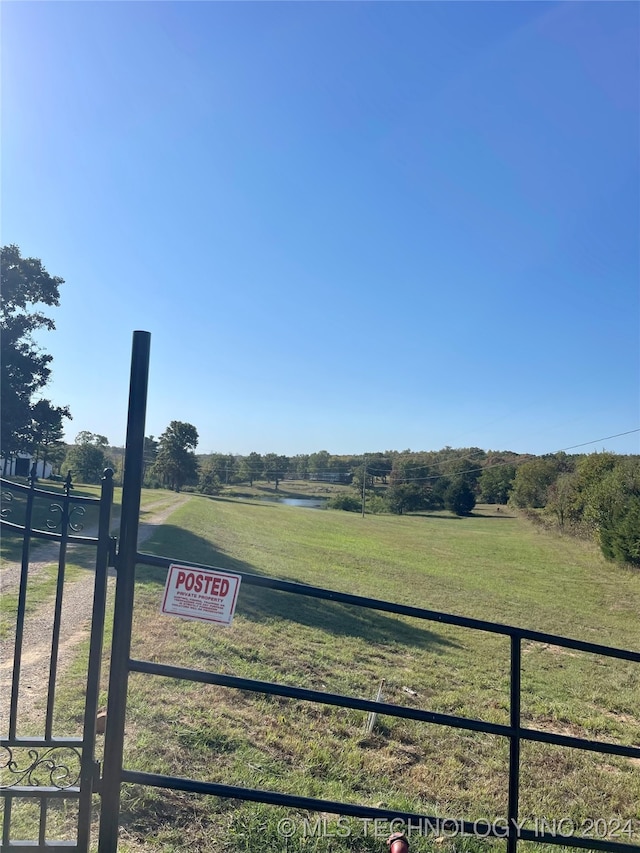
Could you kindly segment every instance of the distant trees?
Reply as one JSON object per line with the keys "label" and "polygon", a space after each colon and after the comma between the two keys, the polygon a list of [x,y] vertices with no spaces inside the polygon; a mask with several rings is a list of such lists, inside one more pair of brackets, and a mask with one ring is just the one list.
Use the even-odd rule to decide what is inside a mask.
{"label": "distant trees", "polygon": [[513,485],[516,473],[516,469],[515,465],[500,463],[496,463],[489,467],[484,468],[480,475],[478,483],[479,489],[479,497],[482,502],[493,504],[506,504],[509,498]]}
{"label": "distant trees", "polygon": [[518,507],[525,507],[540,508],[546,506],[547,490],[555,481],[562,469],[558,459],[552,456],[538,458],[522,463],[518,468],[514,479],[511,497],[511,502]]}
{"label": "distant trees", "polygon": [[640,456],[621,456],[605,452],[576,457],[557,454],[528,461],[518,467],[510,500],[515,506],[539,510],[538,517],[553,519],[560,529],[579,535],[596,539],[605,557],[640,565]]}
{"label": "distant trees", "polygon": [[[5,460],[19,452],[29,452],[33,445],[34,397],[46,384],[50,376],[52,356],[44,352],[33,339],[33,333],[43,329],[55,329],[54,321],[35,306],[59,306],[59,288],[65,282],[61,277],[49,275],[39,259],[22,257],[18,245],[9,245],[0,249],[0,451]],[[36,415],[42,417],[42,411]]]}
{"label": "distant trees", "polygon": [[607,557],[640,565],[640,457],[606,453],[570,456],[560,453],[531,458],[507,451],[484,451],[474,447],[457,449],[446,447],[439,451],[417,452],[407,450],[352,456],[335,456],[324,450],[290,457],[253,452],[241,458],[216,453],[202,459],[199,487],[205,493],[215,494],[227,483],[267,480],[278,488],[284,475],[345,483],[351,481],[354,490],[332,498],[330,506],[361,511],[364,486],[366,511],[398,514],[446,509],[460,516],[471,514],[478,500],[488,503],[508,503],[512,506],[531,511],[530,517],[551,521],[564,531],[595,539]]}
{"label": "distant trees", "polygon": [[263,466],[264,476],[268,482],[273,481],[275,490],[278,491],[279,482],[287,471],[289,464],[289,459],[287,456],[270,453],[263,456]]}
{"label": "distant trees", "polygon": [[242,458],[240,465],[240,477],[244,480],[248,481],[251,487],[252,487],[255,480],[261,479],[263,472],[263,460],[261,454],[252,451],[248,456]]}
{"label": "distant trees", "polygon": [[163,485],[178,492],[185,484],[198,482],[198,464],[194,451],[197,446],[199,438],[196,427],[189,423],[173,420],[159,439],[158,450],[155,462],[153,466],[153,473]]}
{"label": "distant trees", "polygon": [[76,436],[75,443],[67,452],[64,467],[71,472],[73,479],[82,483],[99,483],[104,470],[108,465],[106,451],[109,445],[108,440],[105,436],[84,430]]}
{"label": "distant trees", "polygon": [[312,474],[320,477],[328,472],[331,467],[331,456],[327,450],[320,450],[309,455],[307,463],[307,469],[309,474]]}

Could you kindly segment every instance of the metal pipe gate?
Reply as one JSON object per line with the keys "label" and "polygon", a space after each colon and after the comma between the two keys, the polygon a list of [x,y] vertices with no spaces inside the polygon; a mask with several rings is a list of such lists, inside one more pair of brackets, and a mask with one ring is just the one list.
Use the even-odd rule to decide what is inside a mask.
{"label": "metal pipe gate", "polygon": [[[243,584],[509,637],[510,644],[510,717],[508,726],[387,703],[130,658],[136,564],[168,568],[174,560],[137,551],[150,337],[147,332],[134,333],[104,764],[99,779],[92,750],[95,744],[95,698],[104,619],[104,587],[107,567],[114,550],[108,536],[108,512],[112,501],[107,484],[103,486],[99,540],[79,539],[64,532],[60,534],[62,556],[64,541],[98,541],[91,657],[87,682],[84,737],[64,743],[53,737],[48,713],[44,739],[16,738],[16,716],[21,653],[21,614],[24,612],[23,579],[27,584],[30,539],[33,535],[54,538],[54,534],[29,528],[25,534],[8,738],[0,740],[2,747],[73,748],[80,756],[79,783],[64,788],[63,791],[34,786],[27,775],[26,785],[5,787],[5,835],[3,835],[2,850],[12,850],[7,828],[12,798],[28,790],[43,802],[40,839],[26,850],[70,849],[68,846],[44,846],[46,799],[63,795],[77,797],[82,804],[77,843],[72,849],[87,853],[91,792],[97,791],[101,796],[99,853],[117,853],[121,785],[125,782],[354,817],[405,821],[409,825],[441,824],[446,829],[447,821],[442,818],[125,769],[123,753],[128,677],[134,672],[337,706],[505,737],[509,743],[509,787],[504,832],[498,832],[495,823],[457,821],[457,828],[463,833],[491,839],[505,839],[507,853],[515,853],[519,840],[576,848],[610,851],[610,853],[638,853],[640,846],[597,838],[559,837],[551,833],[535,833],[518,825],[522,741],[554,744],[556,746],[640,759],[640,748],[557,734],[521,726],[521,653],[524,640],[640,663],[640,653],[478,619],[469,618],[241,572]],[[184,565],[195,569],[213,568],[192,562],[179,560]],[[64,558],[61,556],[60,586],[64,575]]]}

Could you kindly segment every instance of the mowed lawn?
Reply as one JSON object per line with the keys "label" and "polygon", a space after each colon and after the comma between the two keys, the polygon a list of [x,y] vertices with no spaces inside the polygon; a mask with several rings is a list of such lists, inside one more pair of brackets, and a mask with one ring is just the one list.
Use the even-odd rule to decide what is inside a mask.
{"label": "mowed lawn", "polygon": [[[302,509],[258,502],[194,497],[176,511],[145,545],[144,551],[244,572],[256,573],[631,649],[640,649],[640,574],[603,560],[595,546],[541,531],[525,520],[481,506],[473,517],[460,519],[447,515],[377,516]],[[381,716],[370,735],[362,712],[135,674],[130,679],[124,765],[133,769],[468,820],[505,818],[507,809],[508,742],[501,737]],[[159,614],[165,571],[139,566],[132,657],[374,699],[383,679],[383,701],[505,724],[509,722],[509,638],[242,585],[234,624],[226,628]],[[309,825],[286,809],[136,786],[123,786],[122,850],[384,851],[384,830],[350,820],[347,834],[331,815],[309,835]],[[542,730],[640,746],[640,666],[542,644],[523,643],[522,724]],[[638,761],[540,744],[522,743],[520,818],[531,830],[542,820],[570,820],[577,831],[597,825],[596,837],[609,833],[613,840],[640,843],[640,767]],[[416,836],[411,850],[474,851],[505,848],[504,842]],[[79,720],[81,704],[71,691],[67,694],[68,720]],[[284,838],[279,819],[294,819],[293,836]],[[560,849],[522,843],[522,850]]]}

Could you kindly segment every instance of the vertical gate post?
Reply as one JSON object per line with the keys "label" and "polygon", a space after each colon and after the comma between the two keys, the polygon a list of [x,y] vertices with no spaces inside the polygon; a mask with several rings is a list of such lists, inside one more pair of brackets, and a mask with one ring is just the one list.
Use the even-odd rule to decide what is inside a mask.
{"label": "vertical gate post", "polygon": [[517,825],[519,809],[520,738],[521,714],[521,635],[514,632],[511,636],[510,722],[510,727],[514,732],[510,739],[508,811],[508,830],[507,853],[516,853],[519,831]]}
{"label": "vertical gate post", "polygon": [[78,849],[85,852],[89,850],[92,795],[95,789],[98,766],[95,761],[96,723],[100,686],[100,679],[107,590],[107,582],[112,540],[110,536],[111,514],[114,494],[113,469],[106,468],[101,481],[101,491],[99,511],[98,540],[96,559],[93,604],[90,639],[85,711],[83,729],[84,744],[82,754],[78,833]]}
{"label": "vertical gate post", "polygon": [[115,853],[117,848],[124,732],[134,595],[134,588],[141,487],[142,487],[144,438],[150,347],[150,332],[134,331],[133,341],[127,431],[118,556],[114,617],[105,739],[99,839],[99,853]]}

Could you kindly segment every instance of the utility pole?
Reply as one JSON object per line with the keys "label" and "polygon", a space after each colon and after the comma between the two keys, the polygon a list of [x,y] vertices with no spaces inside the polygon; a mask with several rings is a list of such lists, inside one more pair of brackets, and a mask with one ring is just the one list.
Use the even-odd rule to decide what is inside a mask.
{"label": "utility pole", "polygon": [[365,517],[366,491],[367,460],[366,454],[364,457],[363,466],[362,492],[362,517]]}

